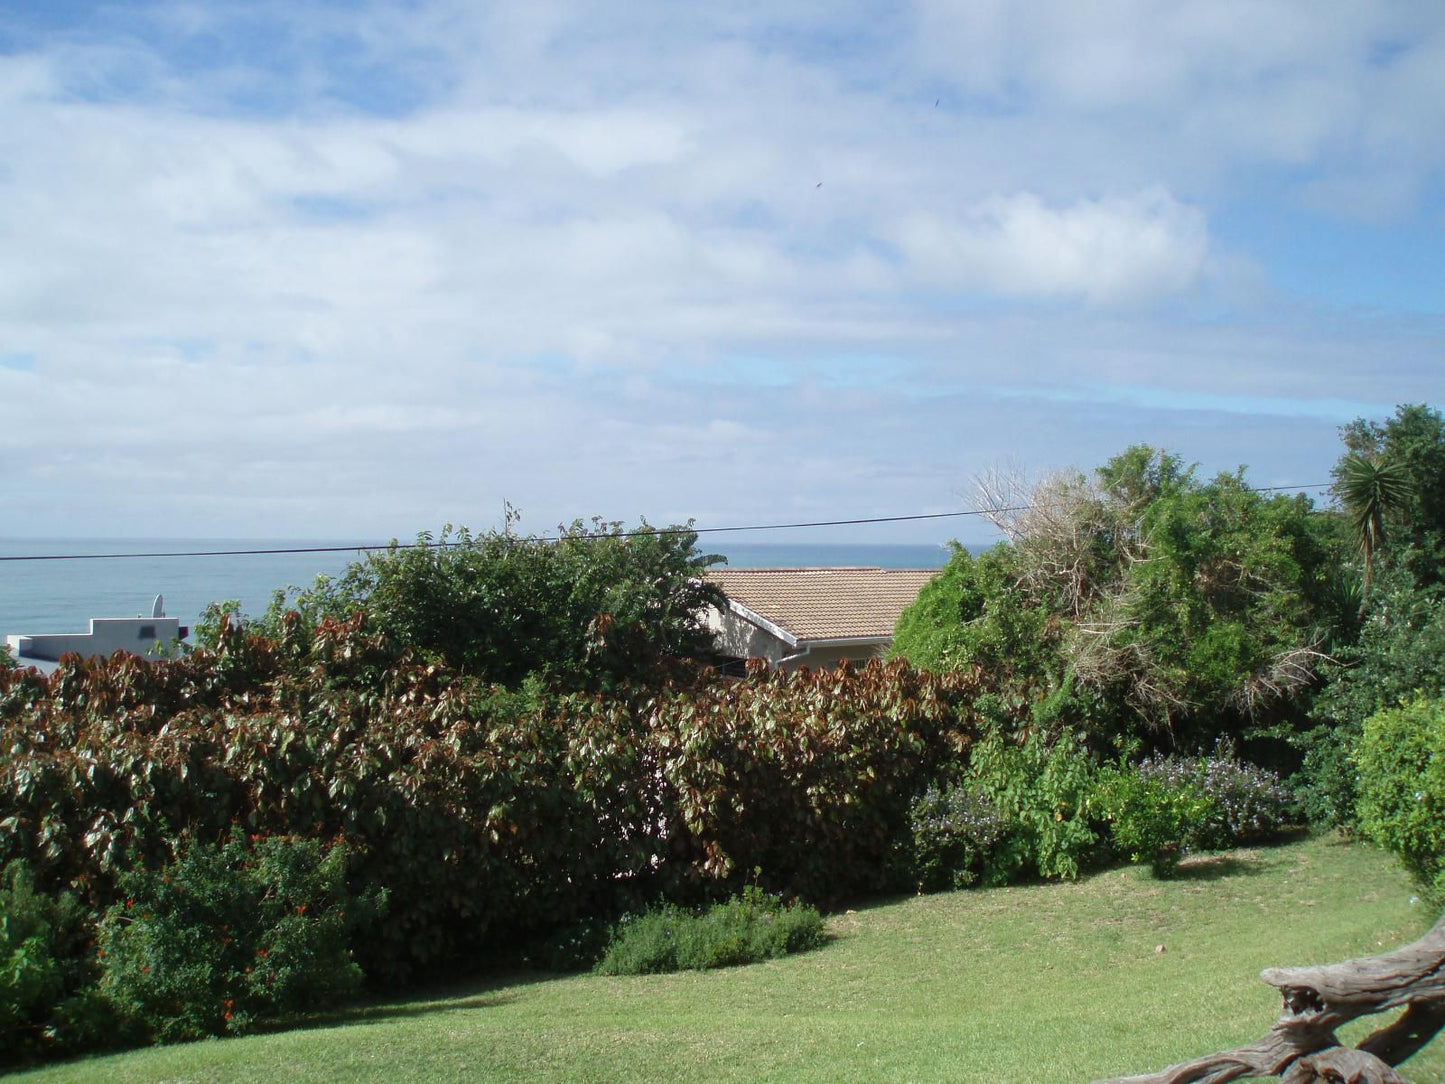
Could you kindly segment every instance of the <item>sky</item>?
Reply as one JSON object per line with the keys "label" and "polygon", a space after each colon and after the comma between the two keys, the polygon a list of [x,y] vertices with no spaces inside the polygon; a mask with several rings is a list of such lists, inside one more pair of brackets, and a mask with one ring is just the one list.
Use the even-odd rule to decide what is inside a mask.
{"label": "sky", "polygon": [[[1344,422],[1389,416],[1400,402],[1445,403],[1445,3],[1378,0],[1006,0],[642,2],[0,0],[0,536],[407,538],[446,523],[496,527],[508,502],[534,532],[580,517],[720,527],[966,510],[977,477],[1001,465],[1025,473],[1095,466],[1136,442],[1170,449],[1207,475],[1244,466],[1256,486],[1327,483]],[[965,518],[813,532],[837,542],[989,540],[983,521]]]}

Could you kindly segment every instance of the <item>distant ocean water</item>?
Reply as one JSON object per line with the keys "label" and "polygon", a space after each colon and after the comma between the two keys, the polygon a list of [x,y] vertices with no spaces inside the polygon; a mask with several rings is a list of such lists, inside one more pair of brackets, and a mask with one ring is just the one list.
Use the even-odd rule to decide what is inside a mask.
{"label": "distant ocean water", "polygon": [[[30,555],[87,555],[348,547],[338,552],[185,557],[100,557],[78,560],[0,561],[0,639],[5,635],[85,631],[90,617],[127,617],[150,613],[155,594],[164,594],[166,613],[193,627],[204,608],[213,601],[240,599],[243,612],[255,615],[265,611],[276,588],[311,584],[318,574],[337,575],[361,556],[360,546],[378,544],[370,540],[0,539],[0,557]],[[942,567],[950,553],[943,545],[881,544],[742,544],[704,538],[698,545],[701,552],[724,554],[730,567],[822,567],[850,565],[901,568]]]}

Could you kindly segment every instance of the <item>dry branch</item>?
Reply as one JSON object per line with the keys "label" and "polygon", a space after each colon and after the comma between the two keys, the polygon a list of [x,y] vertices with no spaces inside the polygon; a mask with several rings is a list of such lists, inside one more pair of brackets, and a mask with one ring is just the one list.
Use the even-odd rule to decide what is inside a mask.
{"label": "dry branch", "polygon": [[[1265,969],[1260,978],[1281,990],[1284,1011],[1261,1041],[1231,1051],[1213,1054],[1150,1074],[1107,1081],[1102,1084],[1219,1084],[1236,1079],[1279,1076],[1285,1084],[1407,1084],[1393,1068],[1420,1049],[1445,1025],[1445,917],[1417,942],[1387,953],[1325,966]],[[1354,1049],[1342,1047],[1334,1031],[1355,1018],[1403,1007],[1406,1011],[1392,1024],[1375,1032]]]}

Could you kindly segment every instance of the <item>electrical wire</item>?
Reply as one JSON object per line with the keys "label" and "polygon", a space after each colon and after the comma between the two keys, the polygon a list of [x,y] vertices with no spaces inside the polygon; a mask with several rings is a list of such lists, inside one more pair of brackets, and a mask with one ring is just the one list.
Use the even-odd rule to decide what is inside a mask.
{"label": "electrical wire", "polygon": [[[187,558],[311,554],[457,547],[466,543],[458,541],[434,541],[402,543],[394,540],[385,544],[150,552],[124,552],[93,554],[48,554],[0,555],[0,562]],[[869,517],[820,521],[714,527],[691,527],[643,528],[597,536],[620,538],[675,535],[691,533],[696,535],[787,530],[795,529],[938,520],[1033,510],[1038,505],[1017,506],[936,513]],[[1257,493],[1300,492],[1329,489],[1328,483],[1299,486],[1249,487],[1249,491]],[[528,541],[553,542],[563,539],[562,535],[528,536]]]}

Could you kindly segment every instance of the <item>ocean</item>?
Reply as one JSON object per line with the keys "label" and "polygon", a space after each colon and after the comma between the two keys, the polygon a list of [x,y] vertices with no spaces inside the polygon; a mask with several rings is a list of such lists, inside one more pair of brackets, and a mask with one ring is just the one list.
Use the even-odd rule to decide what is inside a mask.
{"label": "ocean", "polygon": [[[276,588],[311,585],[318,574],[337,575],[362,555],[357,546],[384,544],[369,540],[145,539],[0,539],[0,556],[75,556],[80,560],[0,560],[0,636],[18,634],[85,632],[91,617],[127,617],[150,614],[155,595],[163,594],[165,613],[192,627],[209,602],[238,598],[243,613],[257,615],[265,611]],[[726,555],[729,567],[823,567],[848,565],[899,568],[941,567],[950,555],[947,546],[902,544],[733,543],[705,537],[698,546],[702,552]],[[170,554],[197,551],[332,549],[336,552],[287,553],[208,556],[103,556],[118,554]]]}

